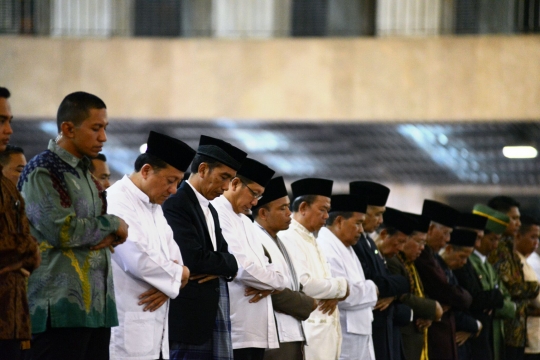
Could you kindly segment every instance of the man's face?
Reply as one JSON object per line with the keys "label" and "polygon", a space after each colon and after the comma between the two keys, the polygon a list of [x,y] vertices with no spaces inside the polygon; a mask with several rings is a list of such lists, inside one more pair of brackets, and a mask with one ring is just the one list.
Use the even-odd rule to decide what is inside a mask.
{"label": "man's face", "polygon": [[375,206],[369,205],[367,208],[365,221],[363,225],[365,232],[370,233],[378,229],[383,222],[383,215],[386,209],[384,206]]}
{"label": "man's face", "polygon": [[519,229],[521,225],[520,218],[520,213],[519,208],[514,206],[514,207],[510,208],[510,210],[505,214],[510,217],[509,223],[506,229],[504,234],[507,235],[512,236],[516,236],[518,233]]}
{"label": "man's face", "polygon": [[288,195],[270,202],[267,206],[267,214],[266,223],[269,228],[276,233],[280,231],[288,229],[291,221],[290,201]]}
{"label": "man's face", "polygon": [[0,97],[0,152],[5,151],[6,147],[9,143],[10,137],[13,132],[11,126],[11,122],[13,117],[11,111],[10,105],[8,99]]}
{"label": "man's face", "polygon": [[202,163],[199,168],[199,175],[202,179],[201,184],[201,193],[206,199],[211,200],[220,196],[229,189],[230,182],[236,175],[236,171],[225,165],[221,164],[210,170],[206,163]]}
{"label": "man's face", "polygon": [[160,205],[171,195],[176,193],[179,182],[183,179],[184,173],[181,171],[169,165],[164,168],[156,170],[146,163],[141,169],[141,175],[143,179],[142,188],[141,190],[148,196],[151,203]]}
{"label": "man's face", "polygon": [[353,214],[350,218],[341,220],[343,221],[340,224],[341,227],[340,232],[340,239],[347,247],[355,245],[358,241],[360,237],[364,230],[363,227],[363,223],[365,220],[365,214],[357,212],[353,212]]}
{"label": "man's face", "polygon": [[4,166],[2,170],[2,174],[12,182],[16,185],[25,165],[27,164],[24,154],[18,153],[12,153],[9,157],[9,163]]}
{"label": "man's face", "polygon": [[452,245],[446,248],[443,258],[449,269],[454,270],[458,269],[464,266],[467,262],[468,257],[471,255],[474,249],[473,247],[464,247],[457,251]]}
{"label": "man's face", "polygon": [[72,129],[73,129],[72,133],[68,134],[72,141],[74,146],[75,156],[81,158],[86,155],[91,158],[95,157],[102,151],[103,145],[107,140],[106,133],[106,128],[108,124],[106,109],[89,109],[89,117],[85,120],[77,127],[73,126]]}
{"label": "man's face", "polygon": [[413,261],[417,259],[420,255],[426,244],[427,233],[415,232],[409,236],[407,240],[403,246],[403,252],[405,255],[407,261]]}
{"label": "man's face", "polygon": [[240,178],[236,177],[232,182],[230,191],[232,190],[234,195],[233,196],[232,204],[235,212],[244,214],[249,215],[253,206],[257,205],[258,199],[264,192],[264,187],[254,182],[248,184],[243,182]]}
{"label": "man's face", "polygon": [[310,205],[306,205],[304,211],[303,221],[303,225],[311,232],[315,232],[319,230],[325,223],[329,216],[328,213],[330,209],[330,198],[323,196],[316,196],[315,201]]}
{"label": "man's face", "polygon": [[428,245],[436,252],[443,248],[450,241],[450,237],[453,230],[452,228],[445,226],[440,224],[432,223],[429,228],[427,238],[426,240]]}
{"label": "man's face", "polygon": [[107,163],[101,160],[97,159],[93,159],[92,162],[94,170],[92,173],[94,177],[98,180],[104,189],[106,189],[110,187],[110,171],[108,166]]}
{"label": "man's face", "polygon": [[494,250],[498,247],[499,241],[502,235],[500,234],[492,233],[488,233],[490,234],[485,234],[482,238],[480,242],[480,246],[477,247],[477,250],[482,254],[486,256],[487,256]]}
{"label": "man's face", "polygon": [[516,248],[523,256],[528,256],[537,249],[540,235],[540,226],[536,225],[531,225],[528,230],[525,234],[518,233],[515,240],[516,244]]}
{"label": "man's face", "polygon": [[384,240],[382,248],[384,249],[383,254],[386,258],[391,258],[398,254],[398,252],[402,250],[408,238],[408,236],[400,231],[398,231],[392,235],[387,236]]}

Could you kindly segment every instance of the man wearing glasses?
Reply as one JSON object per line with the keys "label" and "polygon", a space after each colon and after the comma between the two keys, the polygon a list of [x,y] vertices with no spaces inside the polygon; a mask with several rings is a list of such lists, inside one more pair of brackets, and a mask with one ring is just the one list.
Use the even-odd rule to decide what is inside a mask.
{"label": "man wearing glasses", "polygon": [[272,303],[271,298],[266,297],[272,293],[282,291],[287,285],[289,280],[283,272],[276,269],[266,258],[261,241],[255,234],[252,222],[246,215],[262,196],[266,186],[274,174],[273,170],[258,161],[247,158],[238,171],[236,177],[232,180],[228,190],[221,197],[214,199],[211,203],[218,213],[223,235],[229,245],[229,250],[236,258],[239,268],[238,275],[229,285],[231,309],[232,341],[235,360],[263,360],[265,349],[279,347],[276,325],[274,320]]}

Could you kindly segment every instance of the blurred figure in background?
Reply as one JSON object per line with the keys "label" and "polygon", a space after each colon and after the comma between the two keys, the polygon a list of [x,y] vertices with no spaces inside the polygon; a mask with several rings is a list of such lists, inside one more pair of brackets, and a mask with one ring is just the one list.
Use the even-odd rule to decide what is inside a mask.
{"label": "blurred figure in background", "polygon": [[6,150],[0,153],[0,165],[2,165],[2,172],[3,176],[13,182],[16,186],[20,176],[27,162],[24,153],[23,149],[19,147],[11,145],[7,145]]}
{"label": "blurred figure in background", "polygon": [[96,157],[92,159],[90,167],[90,171],[95,179],[100,183],[104,190],[110,187],[110,178],[111,174],[107,163],[107,159],[105,155],[100,152]]}

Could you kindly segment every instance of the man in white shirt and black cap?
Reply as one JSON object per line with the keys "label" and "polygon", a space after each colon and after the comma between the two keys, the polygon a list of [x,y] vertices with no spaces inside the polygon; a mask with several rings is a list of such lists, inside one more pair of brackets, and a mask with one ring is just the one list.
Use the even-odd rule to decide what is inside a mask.
{"label": "man in white shirt and black cap", "polygon": [[123,218],[130,227],[130,232],[124,246],[118,247],[112,257],[112,263],[115,286],[119,326],[112,328],[111,334],[110,353],[111,359],[169,359],[168,328],[169,298],[177,298],[181,287],[187,283],[190,271],[184,266],[179,248],[173,238],[173,233],[164,216],[161,205],[170,195],[176,193],[178,185],[195,154],[194,150],[181,141],[162,134],[151,131],[147,143],[147,150],[136,159],[134,173],[125,176],[108,189],[108,212]]}
{"label": "man in white shirt and black cap", "polygon": [[[273,315],[272,301],[268,296],[271,292],[283,290],[288,282],[286,275],[268,262],[261,242],[255,235],[252,221],[246,215],[262,196],[268,183],[275,172],[267,166],[251,158],[246,158],[230,184],[229,189],[221,196],[211,201],[218,214],[223,235],[229,246],[229,252],[235,256],[239,268],[237,277],[228,284],[229,288],[233,350],[235,360],[263,360],[265,349],[279,347],[277,332]],[[255,300],[245,295],[248,288],[259,290],[255,295]]]}
{"label": "man in white shirt and black cap", "polygon": [[292,205],[293,219],[288,230],[281,231],[278,235],[285,245],[289,254],[293,257],[293,262],[304,291],[307,295],[319,300],[319,308],[310,315],[309,319],[304,322],[304,329],[308,346],[305,347],[306,360],[333,360],[339,358],[341,347],[341,330],[339,322],[339,312],[336,304],[347,297],[349,289],[345,278],[334,278],[331,273],[329,265],[322,251],[316,241],[315,235],[326,222],[330,208],[330,198],[333,184],[332,180],[313,178],[307,178],[296,181],[291,184],[294,199]]}
{"label": "man in white shirt and black cap", "polygon": [[290,279],[283,292],[271,294],[275,320],[279,339],[279,348],[266,350],[264,360],[304,360],[304,350],[305,338],[302,326],[302,320],[306,320],[317,305],[317,301],[302,292],[297,271],[292,262],[291,257],[278,235],[280,231],[288,229],[291,222],[290,202],[286,186],[282,176],[271,179],[265,188],[263,196],[253,208],[254,228],[257,237],[262,243],[271,263]]}
{"label": "man in white shirt and black cap", "polygon": [[331,198],[331,208],[326,227],[321,228],[318,235],[317,242],[325,254],[330,264],[332,275],[336,277],[343,277],[348,281],[350,293],[346,300],[338,302],[338,307],[340,311],[340,321],[343,339],[340,359],[363,360],[375,360],[375,356],[372,338],[373,307],[377,304],[378,290],[374,282],[365,278],[361,263],[351,247],[357,243],[363,231],[363,225],[367,205],[366,198],[358,195],[336,195]]}
{"label": "man in white shirt and black cap", "polygon": [[196,155],[191,165],[191,175],[187,181],[182,182],[176,194],[170,197],[163,205],[164,214],[173,231],[175,240],[179,245],[185,265],[189,267],[192,275],[189,282],[178,297],[172,301],[169,316],[169,339],[171,343],[171,359],[231,360],[233,357],[227,281],[231,281],[237,275],[238,267],[236,259],[228,250],[228,246],[222,234],[217,212],[209,202],[226,191],[246,157],[245,152],[222,140],[202,135]]}

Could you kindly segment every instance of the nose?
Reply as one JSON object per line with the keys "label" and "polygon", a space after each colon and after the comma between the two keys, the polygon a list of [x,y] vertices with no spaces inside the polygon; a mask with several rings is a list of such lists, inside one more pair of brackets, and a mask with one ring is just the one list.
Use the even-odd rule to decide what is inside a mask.
{"label": "nose", "polygon": [[3,127],[3,133],[7,135],[9,135],[13,134],[13,130],[11,126],[11,124],[9,120],[6,120],[6,121]]}
{"label": "nose", "polygon": [[107,178],[104,182],[104,184],[105,188],[111,187],[110,186],[110,182]]}
{"label": "nose", "polygon": [[102,130],[99,133],[98,141],[99,140],[101,142],[106,142],[107,140],[106,131],[104,129],[100,129]]}
{"label": "nose", "polygon": [[176,194],[178,186],[178,183],[176,182],[172,184],[169,188],[169,193],[173,195]]}
{"label": "nose", "polygon": [[256,206],[258,202],[258,199],[253,199],[250,204],[253,206]]}
{"label": "nose", "polygon": [[290,209],[288,208],[287,207],[286,216],[289,217],[290,217],[291,213],[292,213]]}

